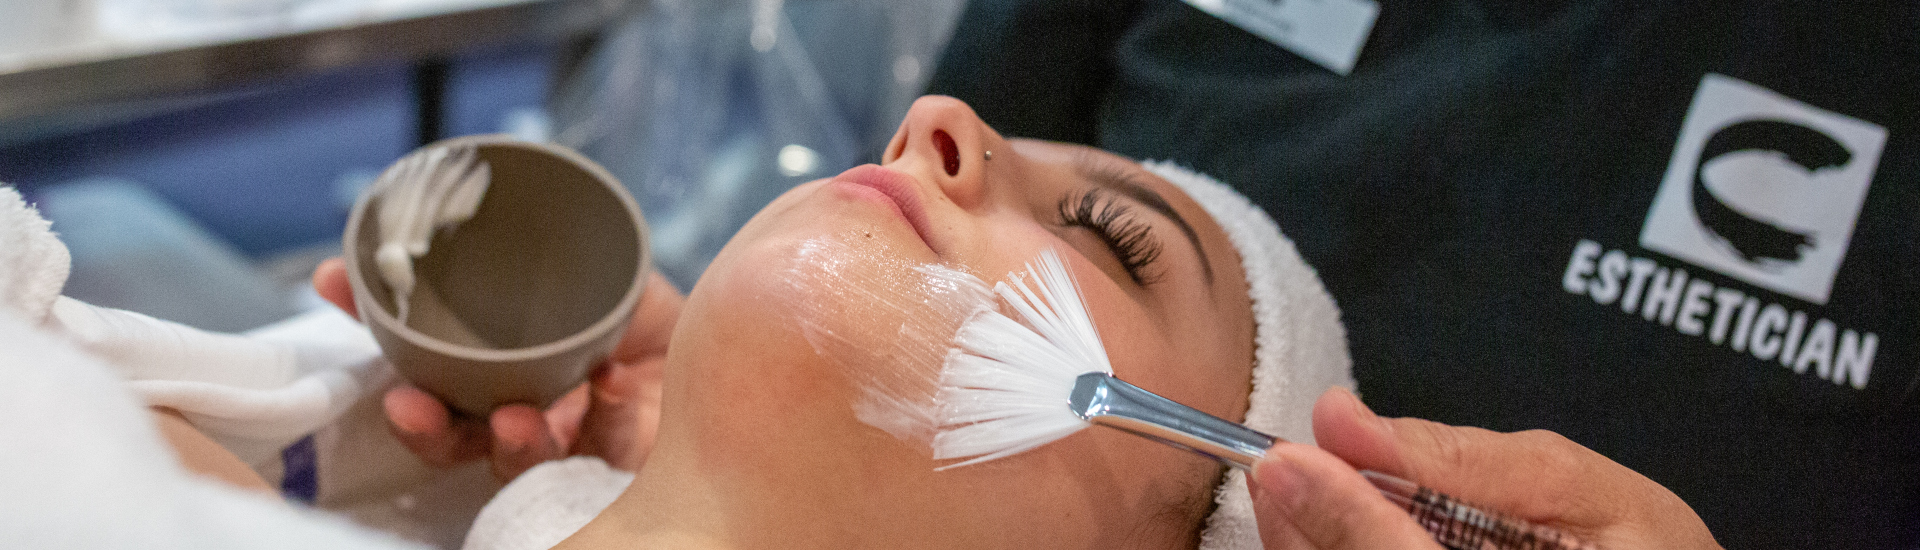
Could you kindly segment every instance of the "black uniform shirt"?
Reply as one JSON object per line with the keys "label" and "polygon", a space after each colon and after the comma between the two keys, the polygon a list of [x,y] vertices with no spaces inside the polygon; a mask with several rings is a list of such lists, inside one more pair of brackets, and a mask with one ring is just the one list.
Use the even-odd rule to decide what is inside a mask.
{"label": "black uniform shirt", "polygon": [[1272,214],[1324,280],[1343,310],[1362,396],[1379,412],[1503,430],[1552,429],[1654,479],[1685,499],[1729,548],[1891,548],[1920,546],[1920,376],[1920,2],[1386,2],[1351,76],[1340,76],[1179,1],[976,1],[968,9],[931,89],[967,100],[1002,133],[1089,143],[1134,157],[1175,160],[1228,181]]}

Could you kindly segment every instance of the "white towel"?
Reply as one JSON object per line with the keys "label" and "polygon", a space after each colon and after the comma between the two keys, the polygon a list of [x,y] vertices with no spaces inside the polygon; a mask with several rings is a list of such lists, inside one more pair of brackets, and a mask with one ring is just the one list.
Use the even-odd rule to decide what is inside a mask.
{"label": "white towel", "polygon": [[463,550],[542,550],[550,548],[573,534],[609,506],[633,482],[634,474],[612,468],[597,457],[580,456],[541,464],[525,472],[504,488],[480,513],[466,539]]}
{"label": "white towel", "polygon": [[111,365],[149,405],[178,409],[189,422],[256,468],[279,456],[283,449],[331,423],[356,401],[391,384],[394,375],[370,337],[353,319],[336,310],[319,310],[243,335],[212,333],[130,312],[93,306],[63,296],[56,301],[47,325]]}
{"label": "white towel", "polygon": [[50,223],[44,219],[11,187],[0,186],[0,307],[10,308],[29,321],[36,323],[46,319],[68,276],[71,262],[69,252],[50,230]]}
{"label": "white towel", "polygon": [[[195,476],[182,469],[159,435],[145,406],[104,363],[28,322],[12,306],[0,311],[0,372],[0,474],[0,546],[42,549],[142,548],[147,549],[391,549],[416,547],[397,539]],[[0,251],[11,245],[0,240]]]}
{"label": "white towel", "polygon": [[[481,463],[449,471],[432,470],[413,457],[388,433],[378,397],[398,379],[365,328],[338,310],[325,308],[240,335],[209,332],[131,312],[94,306],[58,295],[68,272],[68,256],[43,219],[10,187],[0,187],[0,299],[0,309],[24,318],[41,331],[87,353],[119,376],[114,391],[131,392],[146,404],[176,409],[193,425],[292,496],[347,515],[361,523],[445,547],[458,546],[472,518],[497,487]],[[0,356],[0,367],[34,367],[16,355]]]}
{"label": "white towel", "polygon": [[430,468],[406,451],[388,432],[379,397],[399,379],[364,327],[337,309],[323,308],[240,335],[207,332],[127,311],[98,307],[60,296],[46,324],[75,345],[105,360],[146,404],[171,408],[291,497],[350,516],[358,522],[442,547],[458,546],[473,517],[497,487],[481,462],[447,471]]}

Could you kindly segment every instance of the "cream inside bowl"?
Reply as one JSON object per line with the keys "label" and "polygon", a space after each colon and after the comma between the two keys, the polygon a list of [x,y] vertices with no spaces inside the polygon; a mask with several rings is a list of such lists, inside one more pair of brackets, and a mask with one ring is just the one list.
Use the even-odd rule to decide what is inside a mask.
{"label": "cream inside bowl", "polygon": [[374,258],[381,244],[382,206],[408,207],[391,186],[376,185],[360,198],[351,215],[343,241],[349,278],[359,313],[394,366],[409,380],[467,414],[483,415],[501,404],[520,402],[542,407],[582,382],[616,345],[644,289],[649,264],[646,223],[634,199],[608,172],[575,151],[552,145],[515,141],[501,135],[449,139],[427,147],[470,148],[491,173],[483,197],[469,218],[433,231],[424,254],[411,260],[414,283],[407,293],[404,321],[395,294]]}

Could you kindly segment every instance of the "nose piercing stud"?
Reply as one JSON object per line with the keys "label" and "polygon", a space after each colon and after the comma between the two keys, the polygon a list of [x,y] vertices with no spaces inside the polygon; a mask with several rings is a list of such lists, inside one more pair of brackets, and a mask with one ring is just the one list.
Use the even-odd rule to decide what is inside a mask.
{"label": "nose piercing stud", "polygon": [[984,150],[984,160],[989,161],[993,158],[993,153],[989,150]]}

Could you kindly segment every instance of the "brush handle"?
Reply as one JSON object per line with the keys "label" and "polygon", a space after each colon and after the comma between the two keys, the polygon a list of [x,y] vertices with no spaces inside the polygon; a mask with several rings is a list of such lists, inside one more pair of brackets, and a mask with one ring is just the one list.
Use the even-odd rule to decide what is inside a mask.
{"label": "brush handle", "polygon": [[1254,465],[1276,441],[1274,437],[1175,402],[1103,373],[1080,374],[1068,402],[1074,413],[1090,423],[1111,427],[1214,458],[1236,468],[1250,471]]}
{"label": "brush handle", "polygon": [[1449,496],[1400,478],[1369,470],[1361,470],[1362,474],[1386,497],[1408,511],[1419,524],[1433,535],[1437,541],[1449,548],[1465,550],[1600,550],[1597,546],[1554,529],[1473,506]]}
{"label": "brush handle", "polygon": [[[1079,376],[1068,403],[1073,412],[1090,423],[1111,427],[1214,458],[1237,469],[1249,471],[1279,439],[1244,426],[1213,416],[1152,393],[1104,373],[1089,373]],[[1545,526],[1479,508],[1410,481],[1371,470],[1360,471],[1383,495],[1403,508],[1442,545],[1459,550],[1600,550],[1597,546]]]}

